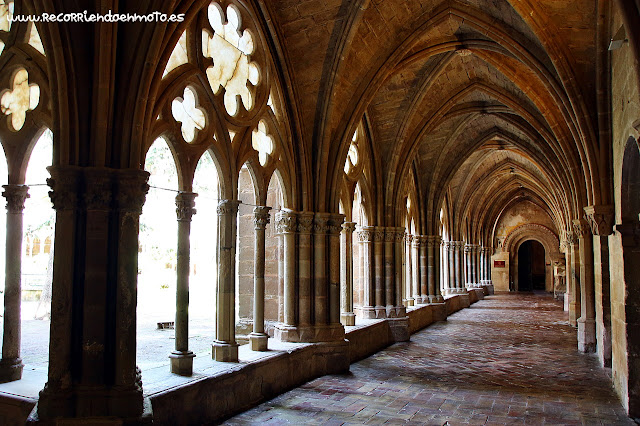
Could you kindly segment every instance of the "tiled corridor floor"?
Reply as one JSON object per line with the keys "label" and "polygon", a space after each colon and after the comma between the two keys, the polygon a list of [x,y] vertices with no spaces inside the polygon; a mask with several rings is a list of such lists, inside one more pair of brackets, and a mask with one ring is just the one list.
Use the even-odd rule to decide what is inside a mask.
{"label": "tiled corridor floor", "polygon": [[522,424],[613,425],[634,424],[626,415],[612,388],[604,370],[600,368],[595,357],[579,354],[576,350],[576,331],[568,325],[566,315],[559,304],[546,295],[528,294],[506,294],[491,296],[411,336],[411,342],[394,345],[366,359],[351,365],[351,374],[321,377],[229,420],[227,424],[418,424],[449,425],[466,424],[483,425]]}

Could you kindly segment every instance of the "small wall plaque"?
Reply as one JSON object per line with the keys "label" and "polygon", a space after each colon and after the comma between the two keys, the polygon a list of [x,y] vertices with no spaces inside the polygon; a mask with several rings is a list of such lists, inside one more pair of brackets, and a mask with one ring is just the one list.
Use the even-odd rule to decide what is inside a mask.
{"label": "small wall plaque", "polygon": [[494,267],[497,268],[505,268],[506,266],[506,264],[504,260],[494,260]]}

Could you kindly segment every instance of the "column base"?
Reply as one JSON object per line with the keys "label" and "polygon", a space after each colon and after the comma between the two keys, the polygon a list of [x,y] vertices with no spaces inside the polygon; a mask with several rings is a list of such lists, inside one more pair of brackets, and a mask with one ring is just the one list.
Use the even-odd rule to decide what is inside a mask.
{"label": "column base", "polygon": [[351,312],[346,312],[348,313],[341,313],[341,323],[345,326],[355,326],[355,313]]}
{"label": "column base", "polygon": [[581,318],[577,320],[578,332],[577,334],[578,338],[578,351],[585,353],[595,353],[596,349],[596,333],[595,320],[590,320]]}
{"label": "column base", "polygon": [[142,424],[141,420],[144,413],[144,405],[142,388],[139,384],[128,386],[98,386],[76,385],[71,388],[63,388],[47,384],[40,394],[37,406],[38,421],[44,424],[68,424],[60,418],[74,418],[77,424],[96,424],[96,418],[106,419],[106,424],[113,419],[117,424]]}
{"label": "column base", "polygon": [[406,306],[414,306],[415,300],[414,298],[410,298],[406,299],[406,301],[404,301]]}
{"label": "column base", "polygon": [[239,362],[238,353],[238,344],[234,342],[235,343],[219,342],[215,342],[212,345],[212,359],[219,362]]}
{"label": "column base", "polygon": [[419,305],[428,304],[428,296],[425,297],[421,296],[416,296],[415,299],[415,303]]}
{"label": "column base", "polygon": [[362,307],[358,308],[358,312],[363,319],[376,319],[376,313],[375,308],[370,306],[365,306],[367,307]]}
{"label": "column base", "polygon": [[382,306],[375,306],[375,318],[378,319],[382,319],[387,318],[386,311],[386,307]]}
{"label": "column base", "polygon": [[451,295],[456,294],[455,292],[455,288],[447,288],[445,289],[444,290],[444,295]]}
{"label": "column base", "polygon": [[182,376],[192,376],[193,372],[193,359],[196,355],[190,351],[174,351],[169,355],[170,361],[170,369],[171,373],[176,374]]}
{"label": "column base", "polygon": [[444,303],[444,298],[440,295],[436,295],[438,296],[429,296],[429,303],[432,304],[440,303]]}
{"label": "column base", "polygon": [[249,334],[250,348],[253,351],[268,351],[268,340],[269,336],[264,333],[253,333],[253,332]]}
{"label": "column base", "polygon": [[23,364],[21,358],[14,358],[12,359],[4,359],[0,360],[0,383],[4,383],[19,380],[22,378],[22,374],[24,365]]}
{"label": "column base", "polygon": [[306,326],[293,326],[282,324],[276,324],[274,331],[274,337],[281,341],[289,342],[308,343],[331,342],[343,341],[345,336],[344,328],[341,324]]}

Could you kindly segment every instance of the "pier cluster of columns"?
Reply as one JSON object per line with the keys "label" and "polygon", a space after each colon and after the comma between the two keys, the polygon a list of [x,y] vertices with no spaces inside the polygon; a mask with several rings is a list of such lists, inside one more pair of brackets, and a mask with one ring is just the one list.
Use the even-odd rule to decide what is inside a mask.
{"label": "pier cluster of columns", "polygon": [[490,248],[472,244],[465,244],[464,248],[465,257],[466,261],[465,266],[466,288],[479,288],[485,286],[490,285]]}
{"label": "pier cluster of columns", "polygon": [[283,321],[276,326],[275,337],[283,341],[304,342],[319,342],[342,341],[344,337],[344,329],[341,323],[340,266],[340,235],[343,230],[344,215],[340,214],[305,212],[297,212],[284,209],[276,214],[275,222],[277,231],[281,238],[282,256],[280,271],[283,281]]}
{"label": "pier cluster of columns", "polygon": [[441,291],[440,280],[441,258],[440,251],[441,237],[436,235],[414,235],[408,234],[406,237],[406,257],[405,261],[407,266],[405,295],[407,306],[432,303],[443,303],[444,301]]}
{"label": "pier cluster of columns", "polygon": [[443,244],[443,251],[447,268],[447,274],[445,275],[446,285],[445,290],[447,294],[461,294],[466,292],[466,288],[478,288],[491,285],[491,270],[490,266],[491,258],[491,248],[473,244],[467,244],[462,241],[445,241]]}

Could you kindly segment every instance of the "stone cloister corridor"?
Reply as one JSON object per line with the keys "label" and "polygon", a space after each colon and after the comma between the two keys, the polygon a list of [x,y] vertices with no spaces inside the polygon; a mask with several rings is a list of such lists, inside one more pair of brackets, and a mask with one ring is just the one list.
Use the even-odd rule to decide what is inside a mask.
{"label": "stone cloister corridor", "polygon": [[[0,199],[6,208],[0,216],[0,425],[197,425],[251,418],[278,423],[281,417],[309,415],[319,423],[350,414],[358,421],[374,412],[391,421],[600,423],[640,422],[640,30],[640,0],[0,0]],[[404,386],[409,393],[389,401]]]}
{"label": "stone cloister corridor", "polygon": [[350,373],[318,378],[224,422],[228,425],[258,424],[263,425],[299,424],[320,425],[382,424],[435,425],[515,425],[520,424],[543,425],[632,425],[612,389],[610,381],[593,356],[589,357],[576,353],[574,346],[575,334],[561,305],[547,294],[539,293],[502,293],[490,296],[412,335],[410,342],[397,343],[351,366]]}

